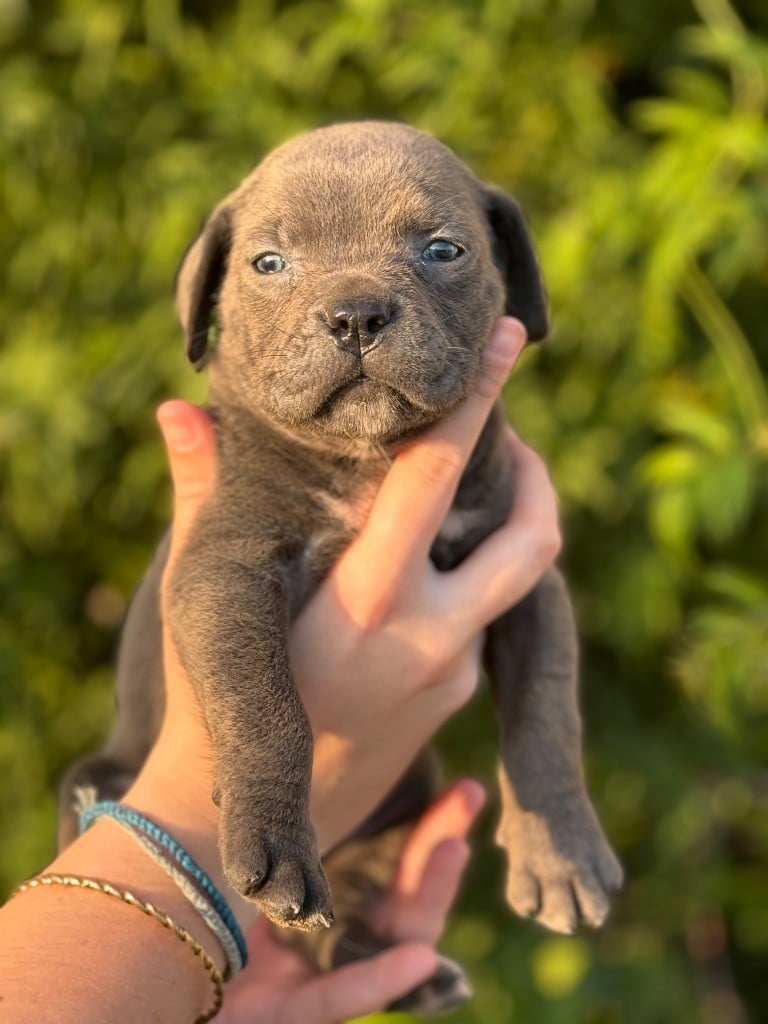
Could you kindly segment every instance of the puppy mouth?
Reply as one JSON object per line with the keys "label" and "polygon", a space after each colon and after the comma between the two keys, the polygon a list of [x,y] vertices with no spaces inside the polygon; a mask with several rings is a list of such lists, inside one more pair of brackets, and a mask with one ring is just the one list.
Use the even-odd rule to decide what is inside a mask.
{"label": "puppy mouth", "polygon": [[403,432],[413,428],[416,420],[421,421],[423,415],[402,391],[388,382],[371,376],[361,370],[356,375],[344,380],[329,392],[309,419],[314,428],[334,435],[382,440],[400,436]]}
{"label": "puppy mouth", "polygon": [[329,393],[322,402],[315,415],[319,416],[328,411],[330,407],[352,393],[367,389],[371,389],[378,383],[361,370],[356,376],[345,381],[340,384]]}
{"label": "puppy mouth", "polygon": [[369,386],[374,383],[373,379],[361,371],[357,376],[343,384],[332,393],[328,400],[332,400],[359,388]]}

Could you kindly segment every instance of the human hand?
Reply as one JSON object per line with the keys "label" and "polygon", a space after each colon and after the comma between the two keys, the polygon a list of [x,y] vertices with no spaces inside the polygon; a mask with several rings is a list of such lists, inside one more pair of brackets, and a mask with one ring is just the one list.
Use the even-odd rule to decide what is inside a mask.
{"label": "human hand", "polygon": [[[429,561],[429,551],[447,513],[461,474],[496,398],[526,339],[518,322],[505,317],[498,322],[486,350],[482,373],[462,406],[400,454],[385,479],[361,534],[345,553],[291,631],[291,655],[299,689],[312,721],[315,741],[312,812],[322,848],[328,849],[366,816],[440,724],[471,695],[477,683],[481,632],[486,625],[527,593],[554,558],[559,544],[555,498],[542,461],[510,433],[510,452],[516,468],[516,497],[509,521],[452,573],[438,573]],[[199,827],[216,839],[216,812],[211,802],[212,762],[209,738],[188,680],[167,633],[164,637],[167,711],[161,735],[139,780],[167,783],[178,829],[178,807],[185,802]],[[181,402],[169,402],[158,411],[170,457],[176,500],[170,563],[184,543],[190,527],[215,481],[215,438],[205,411]],[[236,912],[248,917],[242,901],[236,901]]]}
{"label": "human hand", "polygon": [[362,531],[336,563],[320,589],[292,627],[290,639],[291,665],[314,731],[312,818],[321,841],[350,831],[394,785],[408,764],[448,717],[472,697],[480,677],[480,657],[485,627],[527,594],[556,557],[560,546],[557,503],[544,462],[508,428],[507,439],[515,476],[515,502],[506,523],[451,572],[439,572],[430,560],[430,551],[454,499],[457,485],[499,393],[526,340],[522,325],[508,317],[498,321],[487,348],[482,372],[462,406],[398,454],[376,497]]}
{"label": "human hand", "polygon": [[319,975],[301,956],[277,942],[266,919],[260,919],[247,935],[250,957],[249,965],[228,987],[224,1007],[217,1019],[223,1024],[331,1024],[385,1008],[431,976],[436,968],[435,946],[443,930],[470,852],[465,838],[485,799],[482,787],[469,779],[454,784],[428,809],[407,840],[391,887],[375,908],[374,928],[379,935],[396,943],[383,954]]}

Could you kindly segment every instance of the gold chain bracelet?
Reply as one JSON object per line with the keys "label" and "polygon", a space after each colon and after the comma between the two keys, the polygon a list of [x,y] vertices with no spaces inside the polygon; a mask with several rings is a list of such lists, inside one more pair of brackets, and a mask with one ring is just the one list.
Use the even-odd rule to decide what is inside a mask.
{"label": "gold chain bracelet", "polygon": [[223,1003],[223,976],[210,956],[188,931],[176,923],[166,914],[147,901],[143,901],[128,891],[118,889],[108,883],[78,876],[46,873],[32,878],[18,886],[12,896],[43,886],[61,885],[100,892],[117,899],[136,908],[149,917],[154,919],[188,946],[205,967],[212,981],[214,988],[214,1003],[210,1010],[196,1019],[195,1024],[205,1024],[217,1015]]}

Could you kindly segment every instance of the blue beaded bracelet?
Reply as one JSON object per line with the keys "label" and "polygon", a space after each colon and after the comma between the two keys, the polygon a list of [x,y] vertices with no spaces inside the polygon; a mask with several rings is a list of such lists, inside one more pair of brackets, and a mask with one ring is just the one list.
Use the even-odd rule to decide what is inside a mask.
{"label": "blue beaded bracelet", "polygon": [[79,804],[80,833],[84,832],[99,817],[110,817],[136,839],[156,862],[171,876],[187,899],[192,903],[221,942],[227,956],[228,967],[226,976],[230,977],[239,972],[248,962],[247,947],[241,930],[228,904],[209,876],[171,835],[150,819],[134,809],[113,801],[94,802],[82,791],[78,794]]}

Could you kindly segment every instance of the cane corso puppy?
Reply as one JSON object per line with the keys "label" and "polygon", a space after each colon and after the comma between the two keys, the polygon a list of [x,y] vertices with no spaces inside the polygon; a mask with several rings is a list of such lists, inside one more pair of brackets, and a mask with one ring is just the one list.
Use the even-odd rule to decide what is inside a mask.
{"label": "cane corso puppy", "polygon": [[[435,793],[428,756],[407,767],[396,792],[322,866],[308,809],[312,746],[309,723],[293,682],[287,650],[287,628],[352,537],[356,496],[378,483],[397,447],[448,413],[465,398],[494,322],[504,312],[522,320],[531,339],[542,339],[548,328],[545,293],[521,210],[509,196],[480,182],[450,150],[427,134],[399,124],[367,122],[317,129],[278,148],[217,206],[184,259],[178,281],[178,307],[191,363],[208,365],[220,478],[170,579],[169,627],[202,706],[213,743],[223,865],[234,887],[278,924],[303,931],[304,948],[325,968],[372,952],[384,945],[365,925],[365,903],[386,881],[408,830]],[[528,597],[487,631],[486,660],[499,710],[502,814],[497,836],[509,857],[508,901],[514,909],[560,931],[601,923],[622,873],[590,805],[582,774],[576,640],[568,597],[560,575],[553,569]],[[120,796],[139,768],[156,734],[163,707],[159,586],[168,547],[163,543],[130,608],[122,639],[118,676],[119,711],[113,732],[102,753],[74,767],[64,784],[64,837],[71,834],[71,788],[94,783],[101,796]],[[498,408],[486,425],[459,487],[448,525],[436,540],[431,556],[439,570],[450,570],[507,517],[514,487]],[[466,993],[458,968],[447,963],[433,982],[408,996],[403,1004],[427,1013],[457,1003]]]}

